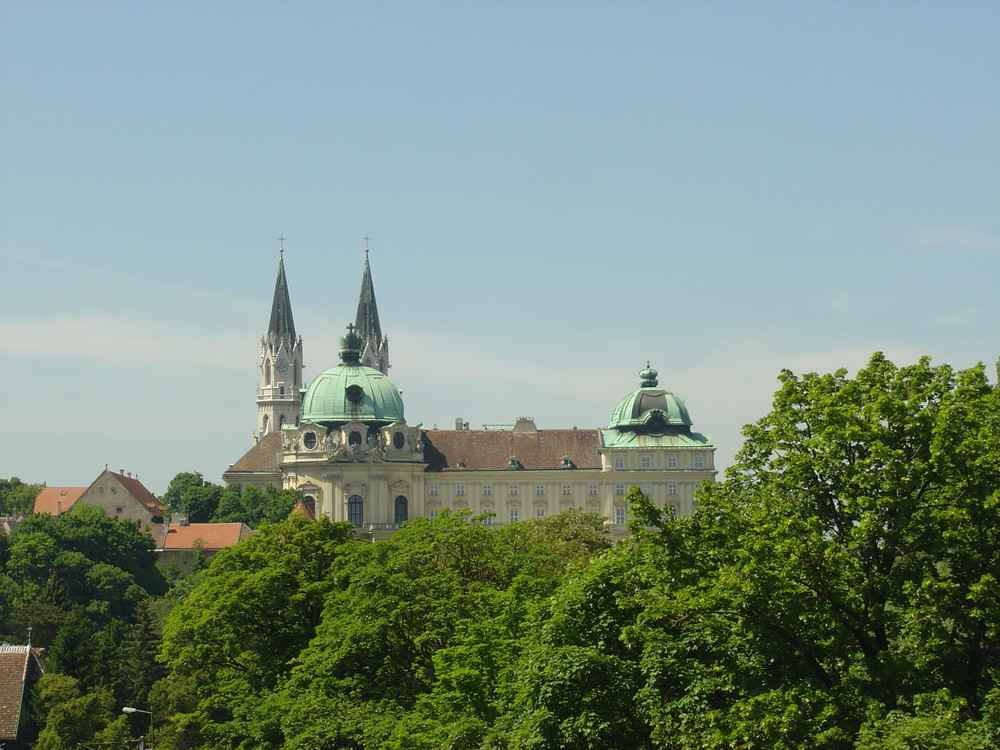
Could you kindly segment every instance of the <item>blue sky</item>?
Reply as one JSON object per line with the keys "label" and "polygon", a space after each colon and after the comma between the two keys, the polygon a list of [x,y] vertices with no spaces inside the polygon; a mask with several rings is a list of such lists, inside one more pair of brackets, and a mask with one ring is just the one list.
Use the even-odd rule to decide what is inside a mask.
{"label": "blue sky", "polygon": [[0,475],[57,486],[88,485],[106,465],[135,472],[157,494],[178,471],[200,471],[212,482],[249,447],[256,417],[258,342],[267,325],[281,233],[297,328],[304,339],[308,378],[336,364],[337,339],[355,312],[367,233],[382,322],[410,424],[451,426],[458,415],[476,426],[532,415],[540,427],[601,427],[649,359],[664,385],[686,401],[698,430],[714,436],[719,466],[727,466],[740,443],[739,428],[767,412],[779,370],[858,369],[876,349],[903,365],[925,354],[958,367],[997,360],[1000,338],[1000,4],[985,2],[288,2],[66,2],[7,0],[0,7],[0,388],[7,427],[0,437]]}

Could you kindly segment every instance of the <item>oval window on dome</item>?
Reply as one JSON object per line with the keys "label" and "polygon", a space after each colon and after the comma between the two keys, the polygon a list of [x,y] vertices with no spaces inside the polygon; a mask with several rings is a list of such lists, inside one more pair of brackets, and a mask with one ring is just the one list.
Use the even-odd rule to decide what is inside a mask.
{"label": "oval window on dome", "polygon": [[402,450],[404,446],[405,442],[405,438],[402,432],[397,431],[393,435],[392,442],[394,447],[398,450]]}
{"label": "oval window on dome", "polygon": [[667,424],[662,414],[657,412],[647,419],[646,425],[647,431],[654,436],[661,436],[667,431]]}
{"label": "oval window on dome", "polygon": [[360,385],[352,384],[346,388],[346,398],[353,403],[359,402],[363,397],[364,392]]}
{"label": "oval window on dome", "polygon": [[306,449],[311,450],[315,449],[317,442],[317,438],[315,433],[311,431],[306,432],[303,438],[303,443]]}

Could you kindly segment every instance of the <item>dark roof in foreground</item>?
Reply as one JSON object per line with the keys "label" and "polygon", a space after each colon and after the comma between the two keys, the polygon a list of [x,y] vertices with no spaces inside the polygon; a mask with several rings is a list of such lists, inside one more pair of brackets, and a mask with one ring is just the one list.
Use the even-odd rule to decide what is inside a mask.
{"label": "dark roof in foreground", "polygon": [[36,680],[43,673],[36,655],[29,646],[13,646],[4,644],[0,646],[0,741],[13,739],[17,736],[21,709],[27,682]]}

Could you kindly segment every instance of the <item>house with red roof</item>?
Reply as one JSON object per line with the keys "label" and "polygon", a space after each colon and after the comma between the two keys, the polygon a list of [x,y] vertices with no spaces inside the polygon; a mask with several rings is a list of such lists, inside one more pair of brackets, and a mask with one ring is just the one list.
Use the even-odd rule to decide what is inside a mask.
{"label": "house with red roof", "polygon": [[157,538],[157,552],[164,563],[173,563],[183,568],[190,568],[199,557],[205,560],[209,559],[221,549],[234,546],[256,532],[244,523],[188,523],[182,515],[181,520],[162,525]]}
{"label": "house with red roof", "polygon": [[108,515],[119,520],[133,520],[139,523],[140,527],[150,533],[164,521],[165,508],[146,487],[130,472],[114,472],[106,468],[88,488],[44,488],[35,498],[34,512],[57,516],[67,512],[78,503],[85,503],[94,507],[103,508]]}
{"label": "house with red roof", "polygon": [[13,749],[29,747],[35,736],[30,718],[28,697],[31,684],[38,680],[43,673],[36,651],[29,646],[0,645],[0,747]]}
{"label": "house with red roof", "polygon": [[87,491],[88,487],[44,487],[35,498],[33,513],[55,516],[68,512],[83,494]]}

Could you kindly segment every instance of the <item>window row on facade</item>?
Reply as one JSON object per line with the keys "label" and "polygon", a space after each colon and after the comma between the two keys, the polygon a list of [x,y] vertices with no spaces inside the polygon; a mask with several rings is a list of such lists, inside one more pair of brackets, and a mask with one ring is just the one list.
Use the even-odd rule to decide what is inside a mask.
{"label": "window row on facade", "polygon": [[[511,497],[517,497],[522,495],[522,490],[527,494],[531,488],[518,484],[508,484],[507,489],[507,495]],[[548,496],[550,488],[542,484],[536,484],[534,488],[533,496],[540,497]],[[427,496],[432,497],[441,497],[441,485],[434,484],[427,486]],[[586,489],[588,497],[600,497],[600,484],[589,484]],[[615,483],[614,488],[614,495],[625,495],[627,490],[633,484]],[[453,486],[455,497],[463,497],[467,495],[467,486],[463,484],[458,484]],[[573,497],[573,485],[563,484],[559,495],[563,497]],[[485,484],[480,487],[482,496],[494,496],[494,485]],[[678,495],[678,483],[666,483],[666,491],[668,495]],[[639,485],[642,492],[647,495],[652,493],[652,484],[645,483]],[[471,489],[477,489],[473,485]]]}
{"label": "window row on facade", "polygon": [[669,469],[688,468],[685,457],[690,457],[690,468],[701,469],[706,467],[706,455],[702,452],[687,454],[667,454],[664,462],[662,454],[639,454],[637,464],[634,455],[621,453],[614,454],[611,462],[616,470],[624,470],[629,468],[650,469],[660,469],[665,468]]}
{"label": "window row on facade", "polygon": [[[365,502],[361,495],[350,495],[347,501],[347,521],[356,526],[362,526],[365,522]],[[393,504],[394,516],[394,525],[399,525],[409,520],[409,499],[401,495],[396,497]],[[613,520],[616,525],[621,526],[625,525],[627,509],[623,503],[617,503],[613,509],[614,513]],[[521,509],[517,507],[508,507],[507,512],[507,522],[515,523],[521,520]],[[493,511],[491,507],[482,511],[485,515],[481,522],[486,525],[492,525]],[[544,518],[547,514],[547,508],[536,506],[533,510],[533,517],[537,519]],[[443,508],[435,506],[427,509],[427,518],[436,519]],[[675,503],[669,503],[665,506],[672,516],[676,517],[679,509]],[[461,508],[457,510],[466,510]]]}

